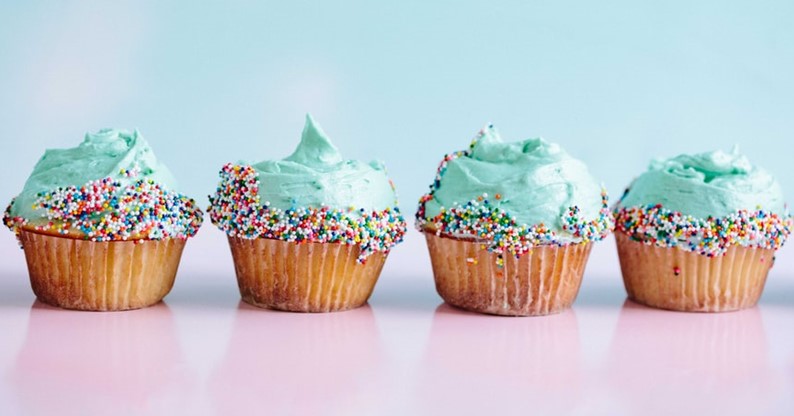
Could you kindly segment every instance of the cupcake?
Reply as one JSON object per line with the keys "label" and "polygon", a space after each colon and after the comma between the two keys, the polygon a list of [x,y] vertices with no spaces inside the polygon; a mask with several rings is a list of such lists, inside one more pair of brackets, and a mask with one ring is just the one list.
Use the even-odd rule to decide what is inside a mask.
{"label": "cupcake", "polygon": [[192,200],[175,191],[176,183],[170,171],[158,161],[144,138],[137,132],[106,129],[87,136],[76,148],[47,150],[35,166],[22,191],[7,207],[3,222],[16,233],[25,254],[33,291],[42,302],[63,308],[102,311],[135,309],[158,303],[171,289],[186,239],[196,233],[202,222],[202,212]]}
{"label": "cupcake", "polygon": [[623,278],[629,298],[644,305],[670,310],[712,312],[736,310],[754,306],[761,295],[768,272],[773,264],[775,252],[781,246],[792,230],[792,219],[789,214],[778,182],[766,171],[754,166],[735,149],[732,153],[717,151],[653,161],[647,171],[634,180],[615,207],[617,244]]}
{"label": "cupcake", "polygon": [[592,243],[605,237],[612,229],[612,216],[607,204],[607,195],[581,161],[573,158],[558,145],[539,138],[510,143],[504,143],[490,124],[479,132],[468,149],[447,155],[442,161],[429,193],[421,198],[416,217],[416,227],[426,235],[438,294],[450,305],[478,312],[502,315],[543,315],[560,312],[571,305],[577,295]]}
{"label": "cupcake", "polygon": [[221,180],[208,208],[212,223],[227,234],[242,299],[249,304],[261,307],[300,312],[326,312],[355,308],[364,304],[371,294],[389,251],[402,240],[407,226],[397,206],[395,190],[382,163],[345,160],[311,116],[307,115],[306,122],[298,148],[285,159],[252,164],[242,163],[225,165],[220,172]]}

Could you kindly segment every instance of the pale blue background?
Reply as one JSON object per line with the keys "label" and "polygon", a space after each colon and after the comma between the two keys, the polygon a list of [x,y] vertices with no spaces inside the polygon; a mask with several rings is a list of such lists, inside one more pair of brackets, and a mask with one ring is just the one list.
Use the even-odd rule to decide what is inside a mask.
{"label": "pale blue background", "polygon": [[33,165],[46,147],[76,146],[85,132],[107,126],[139,129],[180,180],[184,192],[203,201],[215,187],[218,169],[228,160],[280,158],[290,153],[300,134],[305,112],[311,111],[347,157],[385,160],[400,192],[404,212],[411,216],[443,153],[467,146],[472,135],[486,122],[493,121],[509,141],[539,136],[558,142],[587,163],[615,197],[652,157],[740,146],[752,161],[772,171],[792,198],[794,108],[794,2],[654,2],[475,2],[397,2],[389,6],[347,1],[344,6],[313,2],[275,2],[267,4],[198,5],[193,2],[137,2],[108,4],[97,2],[20,2],[0,5],[0,133],[4,163],[0,164],[0,200],[4,205],[20,190]]}

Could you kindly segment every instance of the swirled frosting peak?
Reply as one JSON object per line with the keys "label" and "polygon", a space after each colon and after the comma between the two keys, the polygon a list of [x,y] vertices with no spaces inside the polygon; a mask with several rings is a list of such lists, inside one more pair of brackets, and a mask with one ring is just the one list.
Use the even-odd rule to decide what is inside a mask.
{"label": "swirled frosting peak", "polygon": [[301,141],[295,151],[283,160],[289,161],[308,166],[314,166],[319,167],[336,165],[343,162],[342,156],[338,150],[332,143],[320,126],[316,122],[311,115],[307,114],[306,121],[301,137]]}
{"label": "swirled frosting peak", "polygon": [[345,160],[312,117],[307,115],[300,143],[291,155],[281,160],[268,160],[253,164],[243,162],[225,165],[220,172],[221,180],[215,193],[211,195],[209,212],[211,221],[230,236],[245,238],[269,238],[292,242],[342,243],[361,246],[360,262],[375,251],[388,252],[394,245],[402,241],[406,226],[397,204],[396,193],[383,164],[376,161],[366,163],[356,160]]}
{"label": "swirled frosting peak", "polygon": [[295,151],[284,160],[267,160],[251,165],[257,172],[262,186],[258,189],[261,200],[278,209],[290,209],[302,207],[319,207],[346,208],[353,207],[358,210],[381,210],[396,206],[396,195],[382,163],[377,161],[367,163],[356,160],[345,160],[311,115],[307,115],[301,139]]}

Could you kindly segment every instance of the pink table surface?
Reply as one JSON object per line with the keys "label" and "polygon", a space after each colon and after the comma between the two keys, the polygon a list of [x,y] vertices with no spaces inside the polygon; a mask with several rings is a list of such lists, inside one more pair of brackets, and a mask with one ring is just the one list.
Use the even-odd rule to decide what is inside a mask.
{"label": "pink table surface", "polygon": [[587,275],[575,307],[563,314],[537,318],[503,318],[467,313],[445,305],[435,293],[430,273],[401,275],[395,267],[385,271],[368,306],[353,311],[327,314],[297,314],[256,309],[240,302],[226,250],[214,260],[200,254],[206,247],[187,251],[173,291],[163,303],[143,310],[112,313],[90,313],[59,310],[34,301],[19,250],[3,242],[0,249],[11,265],[0,274],[0,415],[232,414],[236,413],[317,415],[386,414],[451,414],[702,415],[794,414],[794,273],[776,269],[759,307],[740,312],[717,314],[690,314],[654,310],[627,301],[618,275]]}

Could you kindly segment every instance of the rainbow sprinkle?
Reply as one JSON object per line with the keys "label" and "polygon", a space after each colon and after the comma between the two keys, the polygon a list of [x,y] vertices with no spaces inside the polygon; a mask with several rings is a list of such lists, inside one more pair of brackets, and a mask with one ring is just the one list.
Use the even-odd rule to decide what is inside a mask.
{"label": "rainbow sprinkle", "polygon": [[[79,236],[87,240],[100,242],[133,240],[137,241],[173,238],[185,239],[196,234],[203,220],[203,214],[193,200],[181,194],[167,190],[152,180],[141,179],[125,187],[120,182],[108,177],[95,181],[91,181],[80,187],[60,187],[52,191],[39,193],[32,208],[42,211],[42,219],[46,222],[11,216],[11,210],[14,200],[7,207],[3,219],[5,225],[17,233],[21,227],[31,228],[37,231],[56,232],[62,235]],[[137,176],[135,170],[119,172],[128,177]]]}
{"label": "rainbow sprinkle", "polygon": [[663,208],[660,204],[637,207],[619,207],[615,208],[616,230],[629,235],[633,240],[662,247],[676,247],[710,257],[725,254],[728,248],[735,245],[768,249],[777,249],[781,247],[794,228],[794,221],[788,213],[781,216],[758,209],[754,211],[740,210],[726,217],[701,219]]}
{"label": "rainbow sprinkle", "polygon": [[543,224],[530,226],[518,224],[509,213],[489,201],[486,194],[463,205],[458,204],[451,208],[442,210],[438,215],[430,219],[417,216],[417,228],[422,231],[434,231],[437,235],[468,236],[488,241],[487,247],[489,251],[499,254],[507,253],[518,257],[530,251],[534,246],[545,245],[564,246],[568,244],[602,240],[612,229],[612,216],[608,206],[606,192],[601,195],[603,206],[598,219],[589,221],[579,218],[579,207],[570,207],[562,217],[563,229],[572,235],[567,238],[559,236]]}
{"label": "rainbow sprinkle", "polygon": [[487,248],[501,257],[496,261],[502,261],[501,256],[506,253],[519,257],[539,245],[549,245],[564,246],[570,244],[602,240],[613,228],[613,217],[608,205],[608,199],[606,191],[602,189],[602,206],[598,218],[589,221],[581,217],[579,207],[569,207],[565,214],[561,216],[562,227],[570,236],[558,235],[543,224],[529,225],[517,223],[510,213],[500,208],[498,203],[505,198],[500,194],[493,195],[496,202],[490,202],[487,193],[462,205],[458,203],[449,209],[442,208],[439,214],[430,219],[426,219],[426,203],[432,199],[451,160],[470,155],[476,143],[486,133],[484,128],[472,141],[468,149],[445,155],[438,167],[436,175],[429,192],[420,198],[416,216],[415,227],[421,231],[432,231],[439,235],[446,235],[472,237],[488,241]]}
{"label": "rainbow sprinkle", "polygon": [[219,173],[221,180],[215,194],[210,196],[211,206],[207,209],[212,223],[232,237],[239,237],[248,239],[268,238],[297,243],[337,243],[360,246],[361,251],[357,262],[364,263],[369,255],[377,251],[387,253],[397,244],[401,242],[406,231],[406,224],[398,208],[388,208],[382,211],[368,211],[351,207],[344,209],[337,209],[324,206],[318,208],[312,207],[304,207],[284,210],[270,206],[268,202],[261,203],[258,191],[260,185],[258,175],[254,168],[248,165],[237,165],[229,163],[225,165]]}

